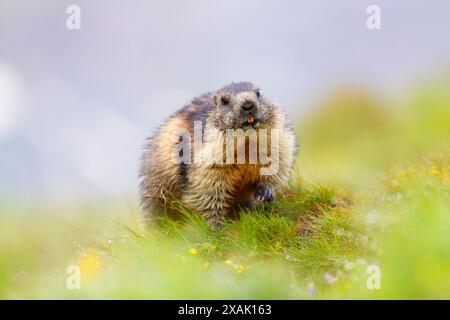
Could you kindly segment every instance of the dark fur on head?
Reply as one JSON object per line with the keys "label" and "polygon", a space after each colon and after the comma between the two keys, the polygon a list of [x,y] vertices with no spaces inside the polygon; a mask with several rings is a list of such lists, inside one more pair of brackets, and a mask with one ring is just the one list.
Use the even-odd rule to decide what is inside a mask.
{"label": "dark fur on head", "polygon": [[[260,89],[253,84],[248,82],[237,82],[226,86],[217,91],[213,96],[215,110],[210,114],[213,116],[214,124],[218,129],[233,129],[249,127],[262,128],[270,128],[272,124],[275,105],[271,102],[261,93]],[[252,124],[247,123],[247,115],[253,115],[256,121]]]}
{"label": "dark fur on head", "polygon": [[[274,116],[278,107],[274,104],[262,94],[259,88],[252,83],[248,82],[236,82],[223,87],[217,91],[212,93],[208,93],[193,100],[191,104],[182,109],[178,114],[187,120],[192,121],[204,121],[210,118],[212,124],[219,130],[244,128],[272,128],[275,123]],[[254,121],[251,125],[247,120],[248,115],[254,116]]]}

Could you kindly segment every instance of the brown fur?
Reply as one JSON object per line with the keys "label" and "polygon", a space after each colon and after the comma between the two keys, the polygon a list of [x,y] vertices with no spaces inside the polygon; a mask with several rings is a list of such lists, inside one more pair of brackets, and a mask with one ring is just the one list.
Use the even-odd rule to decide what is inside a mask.
{"label": "brown fur", "polygon": [[[141,171],[141,199],[145,220],[152,220],[165,205],[160,195],[179,201],[203,215],[207,220],[214,222],[242,207],[251,207],[260,201],[272,201],[270,190],[287,181],[293,164],[296,148],[296,143],[292,128],[287,122],[284,115],[279,108],[259,93],[259,89],[249,82],[231,83],[216,92],[202,95],[177,112],[166,121],[149,140],[144,153]],[[225,135],[225,129],[237,129],[249,125],[244,123],[246,114],[253,111],[258,120],[254,126],[255,130],[277,128],[281,130],[279,144],[279,168],[277,174],[266,176],[260,174],[261,163],[249,164],[247,151],[245,164],[211,164],[205,163],[177,164],[172,161],[171,154],[179,141],[177,133],[181,130],[189,130],[192,134],[194,121],[202,121],[204,134],[209,134],[212,139],[203,143],[203,151],[223,158],[223,145],[218,138]],[[235,145],[236,148],[248,148],[248,140],[244,146]],[[250,112],[243,108],[250,105],[254,107]]]}

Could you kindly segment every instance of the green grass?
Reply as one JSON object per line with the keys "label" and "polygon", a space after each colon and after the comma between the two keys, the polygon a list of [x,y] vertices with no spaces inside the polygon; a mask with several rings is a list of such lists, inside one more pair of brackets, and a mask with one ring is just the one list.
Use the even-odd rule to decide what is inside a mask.
{"label": "green grass", "polygon": [[[384,298],[450,298],[450,237],[449,186],[450,100],[447,79],[433,84],[426,85],[403,97],[382,101],[360,91],[342,92],[320,103],[317,111],[298,124],[302,142],[296,170],[290,184],[278,192],[276,201],[270,206],[242,212],[240,219],[224,221],[223,230],[210,229],[202,218],[178,203],[173,203],[185,216],[180,222],[163,217],[155,228],[143,233],[137,226],[135,220],[137,205],[124,199],[110,199],[92,204],[54,204],[22,206],[4,203],[0,215],[0,298],[119,298],[158,299],[171,298],[249,299]],[[81,290],[69,290],[66,285],[69,265],[78,265],[81,269]],[[378,265],[381,272],[381,290],[367,289],[367,267]],[[26,212],[19,215],[18,208]]]}

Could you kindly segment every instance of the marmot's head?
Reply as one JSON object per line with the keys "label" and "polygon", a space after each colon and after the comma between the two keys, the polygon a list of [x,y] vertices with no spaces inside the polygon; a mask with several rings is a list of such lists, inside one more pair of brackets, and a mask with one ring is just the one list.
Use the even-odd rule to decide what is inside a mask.
{"label": "marmot's head", "polygon": [[219,129],[257,128],[270,128],[274,127],[276,123],[277,107],[271,102],[261,93],[260,89],[253,84],[248,82],[237,82],[226,86],[216,92],[213,96],[214,106],[212,114],[214,126]]}

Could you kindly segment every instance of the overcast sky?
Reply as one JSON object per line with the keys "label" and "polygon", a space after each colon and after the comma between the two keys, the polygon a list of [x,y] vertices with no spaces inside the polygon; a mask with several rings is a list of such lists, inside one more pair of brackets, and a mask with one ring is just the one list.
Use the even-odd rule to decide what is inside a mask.
{"label": "overcast sky", "polygon": [[[109,0],[63,1],[1,0],[0,8],[0,197],[36,197],[51,196],[70,197],[74,195],[103,193],[135,195],[140,154],[144,140],[163,119],[201,93],[218,88],[231,81],[245,80],[255,82],[270,97],[281,104],[290,117],[299,117],[315,98],[340,85],[356,84],[382,92],[404,86],[415,80],[449,66],[450,48],[450,0],[418,1],[369,1],[359,0],[321,1],[195,0],[173,1],[115,1]],[[66,7],[76,3],[81,9],[81,30],[69,30],[66,26]],[[367,7],[375,3],[381,8],[381,30],[371,31],[366,27]]]}

